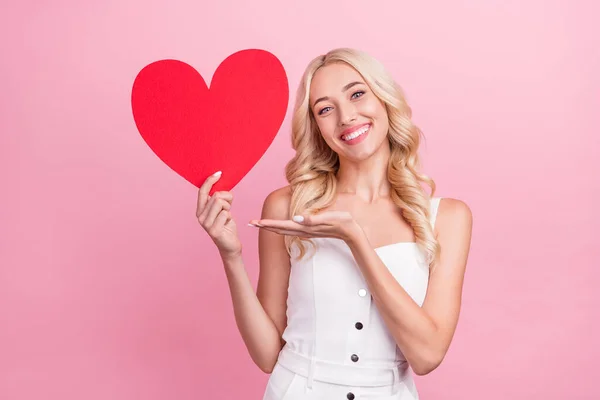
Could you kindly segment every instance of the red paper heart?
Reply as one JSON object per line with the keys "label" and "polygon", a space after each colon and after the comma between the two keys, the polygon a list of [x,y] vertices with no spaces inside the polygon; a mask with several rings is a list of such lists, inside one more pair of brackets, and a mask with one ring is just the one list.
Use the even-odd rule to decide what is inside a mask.
{"label": "red paper heart", "polygon": [[209,89],[201,75],[192,67],[178,60],[163,60],[152,63],[143,68],[136,77],[132,90],[132,107],[135,123],[142,137],[155,154],[169,167],[198,188],[210,174],[220,170],[224,173],[212,190],[231,190],[256,164],[273,141],[285,117],[289,95],[287,76],[281,63],[276,57],[267,51],[251,49],[237,52],[226,58],[215,72]]}

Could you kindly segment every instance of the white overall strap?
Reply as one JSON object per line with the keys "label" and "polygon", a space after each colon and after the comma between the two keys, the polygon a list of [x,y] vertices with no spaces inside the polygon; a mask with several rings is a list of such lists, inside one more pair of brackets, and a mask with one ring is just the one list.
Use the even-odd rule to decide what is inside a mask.
{"label": "white overall strap", "polygon": [[431,199],[430,204],[430,219],[431,227],[434,228],[436,220],[438,210],[440,202],[442,198],[440,197],[435,197]]}

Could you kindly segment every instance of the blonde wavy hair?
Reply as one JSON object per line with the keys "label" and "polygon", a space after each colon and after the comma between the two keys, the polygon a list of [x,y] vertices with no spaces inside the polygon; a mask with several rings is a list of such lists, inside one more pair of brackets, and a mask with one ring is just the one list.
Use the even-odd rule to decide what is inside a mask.
{"label": "blonde wavy hair", "polygon": [[[320,132],[309,104],[309,89],[314,75],[319,68],[335,63],[345,63],[354,68],[363,78],[372,91],[386,107],[389,120],[388,140],[391,151],[388,167],[388,178],[392,187],[391,198],[400,209],[403,216],[413,229],[417,244],[423,253],[429,266],[433,267],[438,257],[440,249],[429,220],[430,216],[430,200],[435,192],[435,181],[417,170],[420,168],[418,152],[422,132],[411,120],[412,111],[407,103],[402,89],[385,69],[379,61],[362,51],[348,48],[338,48],[315,58],[307,66],[297,90],[292,122],[292,147],[297,153],[287,164],[285,170],[286,177],[291,189],[290,215],[319,212],[332,205],[335,200],[337,180],[336,175],[339,168],[339,157],[326,143]],[[307,253],[303,242],[307,241],[314,245],[309,239],[293,236],[286,236],[285,241],[288,253],[292,256],[292,247],[295,243],[300,251],[297,257],[301,258]],[[420,183],[429,185],[432,193],[427,196]]]}

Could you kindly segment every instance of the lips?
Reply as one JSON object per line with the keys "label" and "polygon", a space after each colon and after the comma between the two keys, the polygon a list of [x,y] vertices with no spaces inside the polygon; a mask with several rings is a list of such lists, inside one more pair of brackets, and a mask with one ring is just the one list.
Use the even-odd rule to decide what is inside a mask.
{"label": "lips", "polygon": [[341,139],[346,135],[350,134],[356,131],[362,129],[360,128],[366,127],[370,125],[370,123],[364,123],[364,124],[353,126],[355,127],[348,128],[341,133],[340,138]]}

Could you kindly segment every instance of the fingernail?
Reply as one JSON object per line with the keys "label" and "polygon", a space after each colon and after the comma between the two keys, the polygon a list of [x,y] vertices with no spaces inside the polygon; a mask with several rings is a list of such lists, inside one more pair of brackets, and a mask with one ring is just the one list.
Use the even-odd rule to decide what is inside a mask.
{"label": "fingernail", "polygon": [[212,175],[215,177],[220,176],[222,173],[222,171],[218,171]]}
{"label": "fingernail", "polygon": [[298,215],[293,217],[293,221],[300,223],[304,221],[304,217]]}

